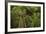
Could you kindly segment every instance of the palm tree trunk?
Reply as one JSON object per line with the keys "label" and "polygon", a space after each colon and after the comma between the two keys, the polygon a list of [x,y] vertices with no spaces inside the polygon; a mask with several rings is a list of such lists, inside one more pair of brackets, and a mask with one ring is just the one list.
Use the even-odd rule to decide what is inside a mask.
{"label": "palm tree trunk", "polygon": [[22,16],[20,16],[19,24],[19,28],[23,28],[24,27],[23,20]]}
{"label": "palm tree trunk", "polygon": [[23,21],[25,29],[26,27],[25,16],[23,16]]}

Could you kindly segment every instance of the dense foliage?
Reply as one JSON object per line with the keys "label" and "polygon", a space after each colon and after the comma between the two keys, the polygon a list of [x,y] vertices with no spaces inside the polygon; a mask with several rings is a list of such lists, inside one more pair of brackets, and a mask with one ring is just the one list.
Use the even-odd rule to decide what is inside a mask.
{"label": "dense foliage", "polygon": [[23,28],[36,27],[40,27],[41,22],[40,21],[41,18],[40,17],[41,11],[40,13],[41,9],[38,5],[38,7],[34,6],[12,6],[10,7],[11,9],[11,28]]}

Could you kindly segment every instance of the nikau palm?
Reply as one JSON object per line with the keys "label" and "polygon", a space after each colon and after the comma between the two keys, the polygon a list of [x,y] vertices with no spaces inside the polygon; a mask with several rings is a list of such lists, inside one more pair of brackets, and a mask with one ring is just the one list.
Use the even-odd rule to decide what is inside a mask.
{"label": "nikau palm", "polygon": [[[34,27],[39,27],[40,24],[39,22],[37,26],[36,24],[38,20],[40,22],[39,20],[40,20],[39,16],[35,15],[35,14],[39,13],[38,15],[40,15],[40,13],[38,8],[39,7],[35,7],[25,6],[14,6],[12,7],[11,5],[11,27],[14,28],[21,28]],[[36,8],[36,10],[34,9]],[[36,19],[37,21],[35,21]],[[36,13],[36,12],[37,12],[38,13]],[[36,17],[36,18],[35,19],[35,17]]]}

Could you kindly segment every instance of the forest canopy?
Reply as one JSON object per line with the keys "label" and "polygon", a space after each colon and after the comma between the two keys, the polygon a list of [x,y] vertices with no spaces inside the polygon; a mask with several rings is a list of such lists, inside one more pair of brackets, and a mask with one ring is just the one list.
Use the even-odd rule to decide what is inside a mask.
{"label": "forest canopy", "polygon": [[10,9],[11,21],[11,28],[25,28],[36,27],[40,27],[41,25],[41,21],[40,23],[41,17],[41,7],[39,6],[21,6],[11,5]]}

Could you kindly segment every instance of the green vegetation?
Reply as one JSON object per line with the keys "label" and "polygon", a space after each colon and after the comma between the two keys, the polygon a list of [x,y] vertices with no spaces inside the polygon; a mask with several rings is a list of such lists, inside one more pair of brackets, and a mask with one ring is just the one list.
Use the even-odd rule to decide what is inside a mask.
{"label": "green vegetation", "polygon": [[15,6],[11,5],[10,9],[11,7],[10,11],[11,9],[11,28],[25,28],[36,27],[40,27],[41,25],[40,26],[41,22],[40,23],[41,18],[40,15],[41,17],[41,9],[38,5],[38,7],[34,6]]}

